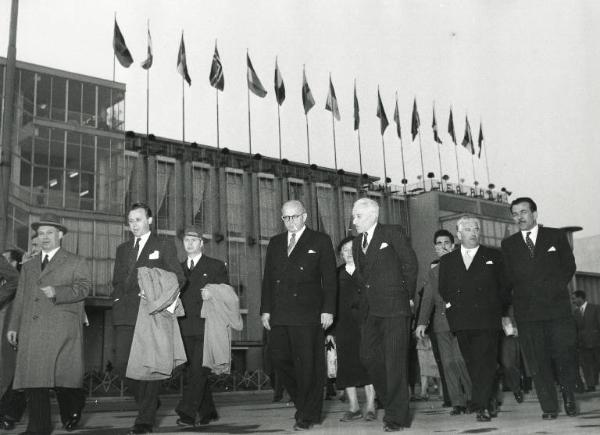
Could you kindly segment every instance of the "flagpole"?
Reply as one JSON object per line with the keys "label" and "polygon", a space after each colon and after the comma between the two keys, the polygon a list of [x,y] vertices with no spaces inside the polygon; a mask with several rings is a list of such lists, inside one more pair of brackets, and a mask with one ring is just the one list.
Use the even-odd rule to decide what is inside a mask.
{"label": "flagpole", "polygon": [[[113,49],[113,66],[112,77],[112,81],[115,82],[115,70],[116,54],[114,48]],[[116,26],[116,10],[114,13],[114,26]],[[111,108],[112,106],[112,99],[111,101]],[[114,40],[114,35],[113,38]],[[113,43],[114,45],[114,42]],[[111,94],[112,96],[112,93]],[[112,116],[112,113],[111,114]]]}
{"label": "flagpole", "polygon": [[182,76],[182,143],[185,143],[185,88],[184,84],[185,80]]}
{"label": "flagpole", "polygon": [[382,144],[383,156],[384,176],[384,184],[386,195],[387,193],[387,177],[386,158],[385,147],[384,136],[382,132],[381,136]]}
{"label": "flagpole", "polygon": [[334,166],[337,173],[338,168],[337,161],[336,138],[335,133],[335,123],[334,114],[334,110],[333,106],[331,111],[332,115],[332,128],[333,136],[334,156]]}
{"label": "flagpole", "polygon": [[455,142],[455,153],[457,169],[457,186],[460,182],[460,174],[459,165],[458,154],[457,150],[458,146]]}
{"label": "flagpole", "polygon": [[311,165],[310,148],[309,129],[308,117],[306,111],[305,114],[306,128],[307,148],[307,153],[308,163],[309,167]]}
{"label": "flagpole", "polygon": [[418,130],[419,142],[420,156],[422,171],[423,186],[423,190],[426,191],[425,179],[424,170],[423,156],[422,147],[422,141],[421,137],[420,128]]}
{"label": "flagpole", "polygon": [[472,159],[472,163],[473,179],[474,183],[476,183],[477,182],[476,177],[475,167],[474,162],[474,154],[472,153],[471,155]]}
{"label": "flagpole", "polygon": [[[405,167],[404,155],[403,148],[403,142],[402,137],[400,137],[401,153],[402,168],[403,180],[405,180],[406,180]],[[406,183],[403,182],[403,192],[406,196]]]}
{"label": "flagpole", "polygon": [[443,192],[443,173],[442,169],[441,152],[440,144],[437,141],[438,155],[440,172],[440,188]]}
{"label": "flagpole", "polygon": [[249,144],[249,154],[252,155],[252,150],[251,129],[251,124],[250,103],[250,90],[248,85],[247,91],[247,95],[248,115],[248,124]]}
{"label": "flagpole", "polygon": [[[361,178],[363,173],[362,158],[361,146],[360,133],[360,126],[357,130],[358,147],[359,157],[359,164],[360,172]],[[362,179],[361,182],[362,184]]]}
{"label": "flagpole", "polygon": [[219,89],[217,88],[215,89],[216,95],[216,113],[217,133],[217,149],[220,149],[220,135],[219,116]]}
{"label": "flagpole", "polygon": [[484,153],[486,168],[488,182],[488,186],[490,185],[490,181],[489,168],[487,154],[487,144],[486,142],[486,146],[484,149]]}
{"label": "flagpole", "polygon": [[281,132],[280,112],[280,106],[277,102],[278,127],[278,131],[279,147],[279,159],[281,162],[282,158],[282,151]]}
{"label": "flagpole", "polygon": [[[147,84],[146,93],[146,106],[147,104],[146,111],[147,118],[146,127],[146,134],[148,137],[149,133],[149,72],[150,68],[146,68],[146,86]],[[149,34],[149,18],[147,21],[147,26],[148,32]]]}

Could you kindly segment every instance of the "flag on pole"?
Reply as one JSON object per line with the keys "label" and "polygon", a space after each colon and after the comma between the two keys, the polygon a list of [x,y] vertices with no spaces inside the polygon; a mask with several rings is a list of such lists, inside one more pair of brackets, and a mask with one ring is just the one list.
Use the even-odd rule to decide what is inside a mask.
{"label": "flag on pole", "polygon": [[275,92],[277,103],[281,106],[285,99],[285,88],[283,79],[280,71],[278,67],[277,58],[276,59],[275,71],[274,82]]}
{"label": "flag on pole", "polygon": [[152,41],[149,28],[148,27],[147,36],[148,41],[147,52],[147,57],[141,65],[142,68],[147,70],[150,69],[153,63]]}
{"label": "flag on pole", "polygon": [[247,82],[249,90],[259,97],[264,98],[267,93],[255,72],[248,54],[247,55]]}
{"label": "flag on pole", "polygon": [[127,68],[133,63],[133,59],[115,18],[114,25],[113,45],[114,53],[119,62],[123,67]]}
{"label": "flag on pole", "polygon": [[313,97],[309,86],[307,82],[305,70],[303,66],[303,74],[302,95],[302,99],[304,110],[306,115],[315,104],[314,98]]}
{"label": "flag on pole", "polygon": [[225,90],[224,89],[224,76],[223,69],[219,53],[217,48],[217,44],[215,41],[215,48],[209,76],[209,81],[211,86],[221,91]]}
{"label": "flag on pole", "polygon": [[354,130],[358,130],[360,125],[360,124],[359,103],[357,98],[356,87],[356,83],[354,83]]}
{"label": "flag on pole", "polygon": [[396,100],[394,114],[394,120],[396,124],[396,131],[399,139],[402,139],[401,130],[401,126],[400,121],[398,104],[397,95],[396,96]]}
{"label": "flag on pole", "polygon": [[414,140],[417,135],[419,131],[420,126],[420,122],[419,115],[417,109],[416,98],[415,96],[413,107],[412,115],[411,128],[412,139],[414,142]]}
{"label": "flag on pole", "polygon": [[377,111],[376,115],[380,120],[380,129],[381,135],[383,135],[385,131],[385,130],[389,124],[388,121],[382,102],[380,95],[379,88],[378,91],[378,96]]}
{"label": "flag on pole", "polygon": [[448,123],[448,132],[451,137],[454,144],[457,145],[453,117],[452,108],[450,108],[449,118]]}
{"label": "flag on pole", "polygon": [[331,79],[331,75],[330,77],[329,90],[327,98],[326,103],[325,109],[332,112],[334,116],[338,121],[341,119],[337,101],[334,88]]}
{"label": "flag on pole", "polygon": [[440,144],[442,144],[442,141],[439,136],[438,131],[437,123],[436,121],[435,108],[433,108],[433,116],[432,127],[433,131],[434,141]]}
{"label": "flag on pole", "polygon": [[480,158],[481,157],[482,147],[484,139],[483,133],[482,130],[482,125],[480,121],[480,126],[478,140],[479,151],[478,152],[478,158]]}
{"label": "flag on pole", "polygon": [[468,117],[465,117],[466,121],[465,130],[464,136],[462,142],[462,146],[466,148],[469,152],[474,155],[475,153],[474,145],[470,126],[468,119]]}
{"label": "flag on pole", "polygon": [[187,65],[185,48],[183,36],[183,31],[182,33],[181,40],[178,54],[177,63],[177,70],[181,75],[185,79],[189,86],[191,86],[191,79],[188,72]]}

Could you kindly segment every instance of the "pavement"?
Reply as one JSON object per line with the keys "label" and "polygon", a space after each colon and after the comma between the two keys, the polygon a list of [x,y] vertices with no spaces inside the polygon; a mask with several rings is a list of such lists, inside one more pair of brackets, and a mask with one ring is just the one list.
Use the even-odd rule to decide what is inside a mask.
{"label": "pavement", "polygon": [[[576,395],[580,412],[577,417],[569,417],[561,412],[556,420],[548,421],[542,420],[540,407],[534,395],[526,396],[524,403],[518,404],[511,393],[504,393],[504,403],[501,407],[498,417],[487,423],[476,422],[474,414],[455,416],[448,415],[450,408],[443,408],[440,399],[421,402],[411,402],[412,426],[402,432],[413,434],[479,434],[483,433],[502,434],[600,434],[600,392]],[[176,425],[176,415],[173,410],[178,400],[177,396],[161,396],[162,404],[158,412],[156,433],[167,434],[197,433],[210,434],[252,434],[293,433],[294,406],[287,402],[272,403],[272,390],[261,391],[216,393],[214,396],[220,419],[205,426],[181,428]],[[135,402],[129,398],[92,398],[88,400],[79,429],[69,433],[61,428],[57,408],[53,405],[53,415],[56,430],[52,434],[124,435],[133,424],[136,414]],[[383,433],[382,413],[379,409],[377,421],[369,422],[358,420],[351,422],[339,422],[348,405],[337,399],[324,401],[323,423],[310,429],[309,434],[368,434]],[[26,430],[26,416],[14,431],[0,431],[0,435],[18,434]]]}

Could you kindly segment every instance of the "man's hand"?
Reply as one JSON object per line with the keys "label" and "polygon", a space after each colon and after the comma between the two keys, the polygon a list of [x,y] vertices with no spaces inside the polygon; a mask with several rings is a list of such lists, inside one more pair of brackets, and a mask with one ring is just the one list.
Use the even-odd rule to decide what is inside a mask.
{"label": "man's hand", "polygon": [[7,334],[7,338],[9,342],[11,345],[16,347],[17,345],[17,332],[15,331],[8,331]]}
{"label": "man's hand", "polygon": [[54,298],[56,296],[56,292],[53,286],[44,286],[46,287],[41,287],[40,289],[48,299]]}
{"label": "man's hand", "polygon": [[207,300],[211,298],[212,296],[211,292],[205,288],[204,287],[201,291],[201,295],[203,300]]}
{"label": "man's hand", "polygon": [[271,330],[270,323],[269,324],[270,318],[270,313],[263,313],[261,316],[261,320],[264,328],[268,330]]}
{"label": "man's hand", "polygon": [[426,325],[418,325],[415,330],[415,334],[416,338],[423,339],[426,335],[425,331],[426,329]]}
{"label": "man's hand", "polygon": [[321,313],[321,323],[324,330],[326,330],[333,322],[333,314],[327,313]]}

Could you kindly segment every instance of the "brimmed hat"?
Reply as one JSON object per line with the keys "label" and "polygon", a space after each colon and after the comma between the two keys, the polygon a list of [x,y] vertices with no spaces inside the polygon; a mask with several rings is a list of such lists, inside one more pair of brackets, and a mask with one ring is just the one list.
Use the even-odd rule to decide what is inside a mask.
{"label": "brimmed hat", "polygon": [[195,237],[199,238],[205,241],[201,228],[198,226],[193,225],[185,227],[185,228],[182,235],[182,238],[186,236]]}
{"label": "brimmed hat", "polygon": [[37,232],[40,226],[55,226],[58,230],[63,232],[63,234],[66,234],[68,230],[60,221],[59,217],[54,214],[50,213],[45,213],[40,216],[40,221],[32,223],[31,226],[32,229]]}

